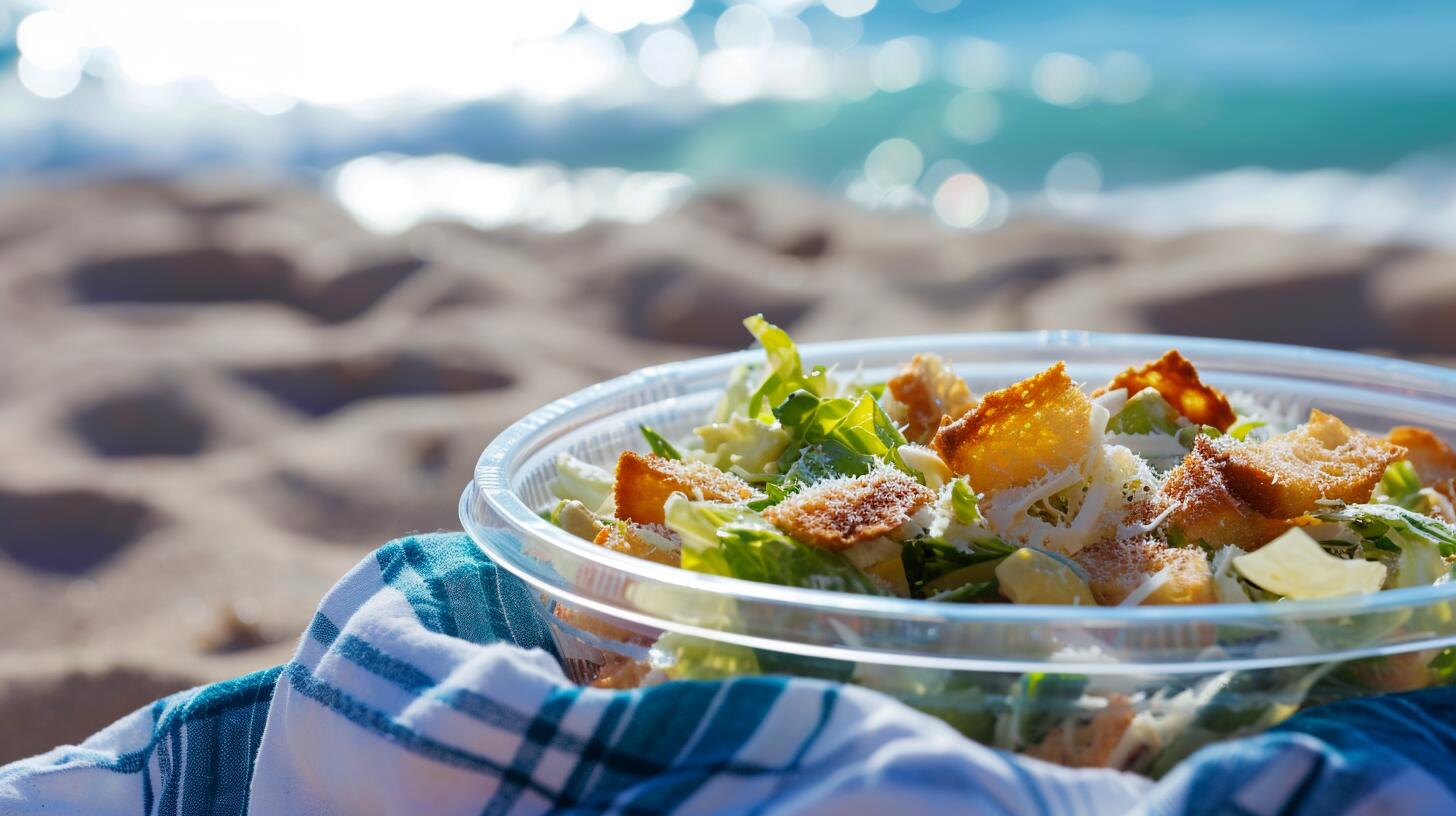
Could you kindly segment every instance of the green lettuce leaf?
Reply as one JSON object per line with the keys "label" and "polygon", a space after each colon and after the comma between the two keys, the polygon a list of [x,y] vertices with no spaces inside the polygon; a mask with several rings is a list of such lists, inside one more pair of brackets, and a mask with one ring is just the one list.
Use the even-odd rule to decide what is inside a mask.
{"label": "green lettuce leaf", "polygon": [[1426,509],[1427,501],[1421,493],[1423,486],[1414,466],[1408,460],[1402,460],[1393,463],[1387,467],[1376,490],[1374,499],[1376,503],[1397,505],[1408,510],[1422,512]]}
{"label": "green lettuce leaf", "polygon": [[954,589],[947,590],[928,596],[926,600],[942,603],[970,603],[999,598],[999,581],[993,578],[987,581],[974,581],[966,583]]}
{"label": "green lettuce leaf", "polygon": [[1149,387],[1132,396],[1118,413],[1109,420],[1107,432],[1132,435],[1157,434],[1176,435],[1186,422],[1172,405],[1156,390]]}
{"label": "green lettuce leaf", "polygon": [[753,368],[746,365],[734,366],[731,372],[723,394],[708,418],[709,424],[727,423],[735,416],[750,416],[749,405],[754,388],[749,384]]}
{"label": "green lettuce leaf", "polygon": [[736,468],[752,476],[768,476],[770,464],[777,468],[777,461],[789,444],[790,438],[788,432],[776,425],[736,414],[725,422],[713,423],[696,428],[693,432],[703,441],[703,458],[721,470]]}
{"label": "green lettuce leaf", "polygon": [[797,459],[786,474],[788,481],[786,488],[793,490],[805,485],[811,485],[825,480],[848,476],[861,476],[867,474],[879,464],[880,460],[875,456],[854,451],[837,442],[827,441],[802,448]]}
{"label": "green lettuce leaf", "polygon": [[559,499],[579,501],[593,511],[600,510],[613,492],[614,479],[611,473],[604,469],[581,460],[564,452],[558,455],[554,463],[557,477],[552,487],[553,492]]}
{"label": "green lettuce leaf", "polygon": [[1228,435],[1240,441],[1245,441],[1253,431],[1268,425],[1266,421],[1251,419],[1244,419],[1231,426],[1228,430]]}
{"label": "green lettuce leaf", "polygon": [[978,507],[979,498],[970,487],[968,479],[964,477],[960,477],[953,480],[950,486],[951,507],[954,520],[958,523],[965,526],[973,526],[983,519]]}
{"label": "green lettuce leaf", "polygon": [[1314,514],[1323,521],[1343,523],[1365,541],[1364,556],[1384,559],[1382,553],[1395,553],[1393,584],[1395,588],[1429,585],[1447,572],[1444,559],[1456,554],[1456,528],[1436,518],[1420,514],[1396,504],[1366,504],[1333,506]]}
{"label": "green lettuce leaf", "polygon": [[681,460],[683,455],[666,439],[653,429],[645,425],[638,425],[653,454],[663,458],[673,460]]}
{"label": "green lettuce leaf", "polygon": [[1016,549],[1012,546],[994,537],[978,539],[963,548],[942,540],[925,535],[906,542],[902,547],[901,557],[907,583],[912,597],[922,599],[946,591],[962,587],[969,583],[985,583],[993,578],[995,565]]}
{"label": "green lettuce leaf", "polygon": [[811,465],[809,472],[816,480],[827,475],[864,475],[868,470],[866,457],[891,464],[911,475],[917,475],[900,460],[898,448],[906,443],[904,436],[871,395],[865,394],[854,400],[846,398],[825,398],[806,391],[795,391],[774,409],[774,415],[790,436],[790,441],[779,461],[780,472],[788,473],[802,455],[817,446],[820,461]]}
{"label": "green lettuce leaf", "polygon": [[665,522],[682,540],[682,567],[689,570],[779,585],[872,595],[885,594],[876,584],[842,555],[801,544],[772,526],[753,511],[729,505],[692,501],[676,493],[665,505]]}
{"label": "green lettuce leaf", "polygon": [[668,633],[661,636],[654,645],[654,649],[668,657],[665,673],[674,680],[720,680],[742,675],[760,674],[760,666],[754,650],[748,647],[677,633]]}
{"label": "green lettuce leaf", "polygon": [[806,374],[796,346],[785,330],[770,323],[760,314],[745,319],[744,325],[762,346],[768,359],[764,378],[752,392],[747,408],[749,417],[771,421],[771,410],[795,391],[804,390],[818,396],[828,396],[833,392],[827,372],[822,366],[816,366]]}
{"label": "green lettuce leaf", "polygon": [[1041,741],[1057,723],[1081,713],[1080,702],[1090,680],[1086,675],[1036,672],[1021,676],[1012,696],[1012,707],[1019,715],[1017,721],[1020,725],[1016,737],[1021,745],[1033,745]]}

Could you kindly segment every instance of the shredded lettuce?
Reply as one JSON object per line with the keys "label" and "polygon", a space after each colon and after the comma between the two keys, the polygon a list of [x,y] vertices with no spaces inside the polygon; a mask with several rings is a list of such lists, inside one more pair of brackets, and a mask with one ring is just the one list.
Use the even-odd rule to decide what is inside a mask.
{"label": "shredded lettuce", "polygon": [[807,451],[817,447],[818,461],[806,466],[811,481],[833,475],[863,475],[875,461],[887,462],[910,474],[915,475],[900,459],[898,450],[907,440],[871,394],[863,394],[857,401],[846,398],[822,398],[807,391],[795,391],[773,410],[774,415],[791,437],[779,461],[780,472],[787,473]]}
{"label": "shredded lettuce", "polygon": [[554,463],[557,477],[553,487],[554,494],[561,499],[579,501],[594,511],[599,511],[612,495],[614,482],[612,474],[604,469],[581,460],[564,452],[558,455]]}
{"label": "shredded lettuce", "polygon": [[1375,492],[1374,499],[1376,503],[1397,505],[1408,510],[1419,512],[1426,512],[1428,502],[1422,493],[1423,485],[1413,465],[1407,459],[1392,463],[1387,467]]}
{"label": "shredded lettuce", "polygon": [[957,477],[941,488],[927,532],[927,537],[964,551],[990,550],[998,552],[1009,551],[1009,546],[993,532],[979,508],[979,496],[972,490],[966,477]]}
{"label": "shredded lettuce", "polygon": [[824,397],[831,396],[833,389],[826,370],[821,366],[816,366],[806,374],[796,345],[784,330],[769,322],[759,313],[746,319],[744,325],[762,346],[768,359],[764,377],[750,395],[747,407],[747,416],[770,421],[772,409],[797,390],[804,390],[814,395]]}
{"label": "shredded lettuce", "polygon": [[715,549],[718,545],[718,529],[744,514],[744,509],[735,505],[691,500],[681,494],[672,494],[664,505],[665,524],[681,538],[685,569],[689,568],[686,562],[688,554]]}
{"label": "shredded lettuce", "polygon": [[1198,436],[1206,436],[1212,438],[1218,438],[1224,435],[1217,427],[1210,425],[1190,425],[1181,429],[1175,437],[1185,448],[1192,449]]}
{"label": "shredded lettuce", "polygon": [[1447,647],[1435,656],[1428,665],[1433,677],[1434,685],[1444,685],[1456,680],[1456,647]]}
{"label": "shredded lettuce", "polygon": [[652,452],[660,457],[673,460],[682,460],[682,455],[670,442],[649,426],[639,424],[639,429],[646,440]]}
{"label": "shredded lettuce", "polygon": [[777,461],[789,444],[789,433],[777,425],[739,415],[735,415],[724,422],[713,423],[696,428],[694,432],[703,442],[702,459],[722,470],[733,470],[756,477],[768,476],[777,471]]}
{"label": "shredded lettuce", "polygon": [[901,557],[911,598],[925,598],[972,583],[984,583],[994,578],[994,566],[1016,549],[994,537],[979,539],[962,547],[934,537],[922,536],[906,542],[902,547]]}
{"label": "shredded lettuce", "polygon": [[734,506],[689,500],[680,494],[674,494],[665,505],[666,524],[682,538],[682,567],[689,570],[779,585],[872,595],[886,594],[872,580],[841,555],[799,543],[774,527],[753,511]]}
{"label": "shredded lettuce", "polygon": [[1135,435],[1152,434],[1175,435],[1186,423],[1174,407],[1156,390],[1149,387],[1132,396],[1122,408],[1108,423],[1107,431],[1111,433]]}
{"label": "shredded lettuce", "polygon": [[665,633],[653,644],[656,651],[668,656],[664,673],[674,680],[718,680],[744,675],[755,675],[760,673],[760,666],[754,650],[748,647],[677,633]]}
{"label": "shredded lettuce", "polygon": [[809,485],[834,478],[866,475],[878,465],[879,460],[874,456],[853,451],[838,442],[827,441],[802,448],[797,459],[786,474],[790,483],[786,486],[792,489],[805,485]]}
{"label": "shredded lettuce", "polygon": [[1367,504],[1332,506],[1315,514],[1320,520],[1345,524],[1365,542],[1363,556],[1388,560],[1387,552],[1394,555],[1392,587],[1401,588],[1431,584],[1448,572],[1445,559],[1456,554],[1456,528],[1439,519],[1412,511],[1397,504]]}
{"label": "shredded lettuce", "polygon": [[1020,745],[1027,746],[1041,742],[1056,724],[1081,712],[1080,701],[1089,683],[1087,675],[1036,672],[1023,675],[1013,690],[1011,702],[1015,737]]}
{"label": "shredded lettuce", "polygon": [[1245,441],[1252,432],[1268,425],[1266,421],[1254,419],[1242,419],[1229,428],[1227,432],[1229,436],[1240,441]]}
{"label": "shredded lettuce", "polygon": [[963,476],[952,481],[950,485],[950,506],[954,520],[959,524],[966,526],[971,526],[981,522],[983,518],[979,510],[978,504],[979,500],[976,494],[970,487],[968,480]]}
{"label": "shredded lettuce", "polygon": [[734,366],[731,371],[722,396],[707,419],[709,423],[725,423],[735,416],[749,416],[749,404],[753,390],[749,383],[753,368],[746,365]]}
{"label": "shredded lettuce", "polygon": [[1437,518],[1420,514],[1394,504],[1367,504],[1333,505],[1315,513],[1322,521],[1345,523],[1357,534],[1368,541],[1386,539],[1393,533],[1405,540],[1426,544],[1433,547],[1444,557],[1456,556],[1456,527]]}
{"label": "shredded lettuce", "polygon": [[974,581],[963,584],[956,588],[936,593],[927,597],[926,600],[942,603],[971,603],[991,599],[1000,600],[999,592],[1000,584],[998,579],[994,578],[986,581]]}

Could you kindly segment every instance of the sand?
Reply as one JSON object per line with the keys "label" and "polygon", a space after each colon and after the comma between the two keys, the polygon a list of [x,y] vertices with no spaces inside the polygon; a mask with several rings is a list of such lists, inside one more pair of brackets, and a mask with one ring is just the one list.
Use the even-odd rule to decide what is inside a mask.
{"label": "sand", "polygon": [[873,215],[818,195],[775,184],[705,196],[649,225],[596,224],[564,235],[425,224],[402,236],[372,236],[321,195],[303,187],[219,178],[199,181],[13,185],[0,196],[0,673],[0,763],[79,738],[159,695],[285,661],[323,592],[373,546],[407,532],[457,528],[454,506],[479,451],[508,422],[556,396],[635,367],[744,346],[740,317],[759,310],[806,340],[946,331],[1075,328],[1243,337],[1394,353],[1438,362],[1456,359],[1456,256],[1410,247],[1355,245],[1327,237],[1239,230],[1159,238],[1025,221],[985,234],[954,234],[919,216]]}

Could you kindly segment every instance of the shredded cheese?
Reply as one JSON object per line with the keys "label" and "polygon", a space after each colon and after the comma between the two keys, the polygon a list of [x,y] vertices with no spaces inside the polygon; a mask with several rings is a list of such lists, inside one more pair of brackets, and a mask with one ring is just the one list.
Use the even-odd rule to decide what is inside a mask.
{"label": "shredded cheese", "polygon": [[1117,605],[1121,606],[1136,606],[1140,605],[1168,582],[1171,576],[1171,566],[1166,566],[1149,576],[1136,588]]}

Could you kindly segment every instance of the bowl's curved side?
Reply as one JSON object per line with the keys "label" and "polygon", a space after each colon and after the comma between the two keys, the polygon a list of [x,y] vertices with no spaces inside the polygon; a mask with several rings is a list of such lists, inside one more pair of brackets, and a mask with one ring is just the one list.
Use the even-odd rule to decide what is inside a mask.
{"label": "bowl's curved side", "polygon": [[[534,505],[547,503],[553,453],[563,450],[604,462],[625,447],[641,447],[634,425],[643,421],[669,433],[688,432],[714,399],[729,368],[760,356],[746,352],[650,368],[578,392],[533,412],[500,435],[482,454],[474,480],[461,497],[461,523],[487,555],[536,589],[572,680],[620,689],[663,677],[709,677],[740,673],[783,673],[856,682],[899,698],[987,744],[1070,764],[1111,766],[1158,775],[1205,743],[1270,727],[1305,705],[1443,681],[1427,668],[1437,651],[1456,645],[1456,585],[1389,591],[1363,597],[1273,604],[1093,609],[1005,605],[952,605],[831,593],[746,582],[653,564],[576,539],[539,518]],[[1371,430],[1397,423],[1420,423],[1456,435],[1456,372],[1394,360],[1265,344],[1179,338],[1045,332],[1030,334],[947,336],[807,345],[801,351],[809,362],[887,366],[921,350],[948,354],[979,391],[1006,383],[1056,359],[1066,359],[1075,376],[1093,380],[1177,346],[1216,384],[1272,397],[1277,409],[1296,415],[1316,404]],[[1081,737],[1111,723],[1121,736],[1096,756],[1064,754]]]}
{"label": "bowl's curved side", "polygon": [[[643,627],[714,636],[747,645],[912,665],[1022,672],[1079,649],[1090,655],[1081,667],[1096,673],[1110,658],[1120,666],[1147,665],[1162,671],[1206,671],[1213,667],[1274,666],[1448,645],[1456,636],[1456,626],[1425,624],[1456,619],[1456,585],[1392,591],[1356,598],[1271,605],[1084,609],[1004,605],[948,606],[895,598],[873,598],[752,583],[648,563],[577,540],[537,516],[528,499],[546,497],[550,454],[561,449],[604,458],[634,444],[638,419],[666,428],[691,426],[732,366],[757,359],[756,352],[741,352],[640,370],[560,399],[513,424],[486,448],[477,467],[473,495],[462,499],[462,520],[480,545],[502,565],[547,593]],[[1269,389],[1280,385],[1292,411],[1335,400],[1367,423],[1415,420],[1439,408],[1443,426],[1456,430],[1456,372],[1396,360],[1278,345],[1185,338],[1043,332],[1039,333],[917,337],[807,345],[801,349],[806,360],[850,367],[855,360],[882,367],[921,350],[936,351],[970,367],[981,382],[1006,382],[1054,359],[1065,359],[1079,371],[1110,371],[1179,346],[1214,379]],[[1215,641],[1225,654],[1209,653]]]}

